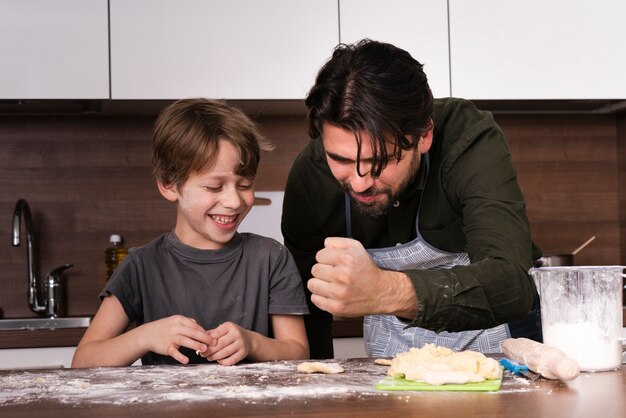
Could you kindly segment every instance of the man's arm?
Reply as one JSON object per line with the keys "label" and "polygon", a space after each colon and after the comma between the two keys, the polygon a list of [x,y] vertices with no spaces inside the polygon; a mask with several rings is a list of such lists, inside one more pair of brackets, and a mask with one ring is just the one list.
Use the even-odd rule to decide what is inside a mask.
{"label": "man's arm", "polygon": [[[495,124],[488,119],[480,132],[468,132],[467,140],[458,140],[448,155],[454,155],[441,163],[441,189],[445,191],[446,200],[460,216],[460,233],[464,238],[461,249],[469,255],[471,265],[431,271],[407,271],[420,301],[419,313],[411,324],[436,331],[457,331],[471,329],[483,329],[523,318],[531,309],[536,292],[534,284],[528,273],[536,253],[531,239],[524,199],[518,183],[504,135]],[[437,226],[436,222],[442,206],[431,204],[428,187],[424,194],[420,218],[420,231],[427,241],[436,246],[445,239],[445,234],[448,230]]]}

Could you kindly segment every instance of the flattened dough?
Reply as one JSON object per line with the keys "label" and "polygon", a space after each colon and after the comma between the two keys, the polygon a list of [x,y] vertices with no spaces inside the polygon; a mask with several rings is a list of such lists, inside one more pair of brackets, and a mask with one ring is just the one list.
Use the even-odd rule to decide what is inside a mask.
{"label": "flattened dough", "polygon": [[297,367],[297,371],[307,373],[317,373],[332,374],[343,373],[344,369],[337,363],[310,362],[300,363]]}
{"label": "flattened dough", "polygon": [[502,369],[496,360],[487,357],[480,353],[472,351],[455,352],[447,348],[427,343],[423,348],[412,348],[407,352],[399,353],[392,361],[388,375],[395,377],[403,377],[407,380],[419,381],[434,385],[451,384],[462,384],[470,382],[481,382],[487,379],[496,379],[502,377]]}

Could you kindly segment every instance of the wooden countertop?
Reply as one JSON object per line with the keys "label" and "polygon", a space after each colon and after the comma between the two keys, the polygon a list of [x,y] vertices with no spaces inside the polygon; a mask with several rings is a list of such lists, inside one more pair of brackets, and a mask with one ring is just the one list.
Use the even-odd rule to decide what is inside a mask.
{"label": "wooden countertop", "polygon": [[175,418],[252,416],[259,417],[311,416],[338,417],[421,416],[436,417],[582,417],[623,418],[626,414],[626,367],[610,372],[584,373],[569,383],[541,379],[535,383],[505,372],[501,389],[496,392],[401,392],[379,391],[373,387],[386,373],[388,367],[375,365],[371,359],[334,360],[347,369],[345,373],[335,375],[303,374],[296,371],[297,362],[274,362],[245,364],[229,367],[214,365],[170,366],[143,366],[112,368],[0,371],[0,415],[27,417],[120,417],[143,416]]}

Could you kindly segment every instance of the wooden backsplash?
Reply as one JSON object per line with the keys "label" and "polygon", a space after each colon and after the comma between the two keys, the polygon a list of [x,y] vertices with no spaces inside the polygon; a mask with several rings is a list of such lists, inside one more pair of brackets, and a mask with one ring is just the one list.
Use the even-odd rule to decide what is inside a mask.
{"label": "wooden backsplash", "polygon": [[[99,305],[97,295],[104,285],[103,253],[111,233],[121,233],[129,247],[141,245],[173,227],[175,208],[158,194],[150,168],[150,151],[153,116],[0,116],[0,255],[0,308],[5,317],[33,316],[27,305],[26,248],[11,246],[11,218],[16,200],[22,196],[29,201],[34,218],[40,277],[60,265],[71,262],[75,266],[65,272],[66,315],[92,315]],[[576,257],[576,264],[624,264],[626,260],[626,115],[562,115],[502,114],[495,117],[507,135],[527,203],[528,213],[535,240],[546,253],[570,252],[592,235],[597,239]],[[303,116],[268,116],[257,119],[263,130],[277,145],[277,150],[263,155],[257,185],[259,191],[282,190],[292,160],[307,140]]]}

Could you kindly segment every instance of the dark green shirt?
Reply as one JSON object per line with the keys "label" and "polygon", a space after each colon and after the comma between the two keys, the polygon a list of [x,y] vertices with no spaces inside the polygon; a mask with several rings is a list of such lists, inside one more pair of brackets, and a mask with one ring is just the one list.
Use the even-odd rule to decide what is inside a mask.
{"label": "dark green shirt", "polygon": [[[483,329],[523,318],[531,310],[536,289],[527,271],[541,254],[531,240],[524,199],[518,184],[506,139],[490,113],[477,110],[471,102],[459,99],[435,99],[433,144],[429,152],[430,166],[424,191],[419,186],[425,173],[423,163],[418,176],[387,215],[375,218],[352,211],[352,236],[368,248],[390,247],[416,238],[415,221],[419,206],[419,229],[425,240],[435,247],[444,251],[469,253],[471,264],[444,270],[411,270],[404,272],[411,278],[418,300],[418,313],[410,324],[439,332]],[[318,138],[310,141],[296,159],[289,175],[283,203],[282,230],[286,245],[293,255],[306,287],[315,258],[326,237],[346,236],[344,193],[328,168],[322,141]],[[306,319],[312,358],[327,357],[332,351],[332,316],[310,303],[310,293],[306,290],[311,313]]]}

